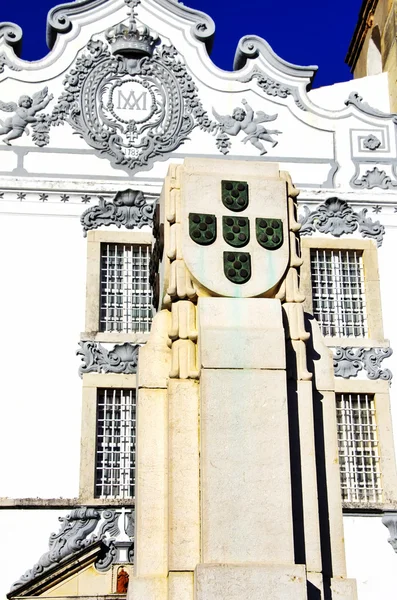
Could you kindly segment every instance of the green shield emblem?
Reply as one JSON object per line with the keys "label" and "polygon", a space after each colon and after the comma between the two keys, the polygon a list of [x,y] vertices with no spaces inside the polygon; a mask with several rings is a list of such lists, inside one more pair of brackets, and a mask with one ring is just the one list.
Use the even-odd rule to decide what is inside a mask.
{"label": "green shield emblem", "polygon": [[226,242],[230,245],[234,247],[242,247],[246,245],[249,241],[250,237],[249,224],[249,220],[247,217],[227,216],[223,216],[223,237]]}
{"label": "green shield emblem", "polygon": [[251,265],[250,254],[245,252],[236,252],[228,251],[224,253],[224,271],[225,275],[232,283],[241,284],[245,283],[251,278]]}
{"label": "green shield emblem", "polygon": [[201,245],[210,245],[215,241],[217,233],[216,230],[216,216],[212,214],[189,213],[189,230],[190,238],[198,244]]}
{"label": "green shield emblem", "polygon": [[225,207],[230,210],[236,212],[240,212],[244,210],[248,207],[249,200],[248,191],[248,186],[247,182],[237,181],[226,181],[222,180],[221,184],[222,196],[222,201]]}
{"label": "green shield emblem", "polygon": [[256,235],[258,243],[264,248],[270,250],[275,250],[281,247],[283,243],[283,233],[282,220],[273,218],[256,218]]}

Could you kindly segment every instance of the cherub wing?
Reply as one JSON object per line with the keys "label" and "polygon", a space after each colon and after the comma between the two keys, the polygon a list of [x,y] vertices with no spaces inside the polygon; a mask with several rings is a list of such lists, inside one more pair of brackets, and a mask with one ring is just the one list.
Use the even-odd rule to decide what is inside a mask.
{"label": "cherub wing", "polygon": [[226,129],[234,126],[235,125],[235,121],[231,116],[227,115],[219,115],[214,108],[212,108],[212,112],[214,116]]}
{"label": "cherub wing", "polygon": [[48,87],[44,87],[41,91],[37,92],[32,95],[33,105],[34,106],[35,106],[41,103],[46,97],[48,93]]}
{"label": "cherub wing", "polygon": [[256,116],[253,120],[256,123],[260,123],[274,121],[278,116],[278,114],[270,115],[268,115],[262,111],[257,111]]}
{"label": "cherub wing", "polygon": [[0,110],[6,112],[13,112],[17,110],[17,104],[14,102],[5,103],[0,100]]}

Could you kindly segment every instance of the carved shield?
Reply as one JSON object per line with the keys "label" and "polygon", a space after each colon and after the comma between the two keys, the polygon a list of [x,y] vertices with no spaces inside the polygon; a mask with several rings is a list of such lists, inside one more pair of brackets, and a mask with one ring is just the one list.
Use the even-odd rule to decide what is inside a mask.
{"label": "carved shield", "polygon": [[275,250],[281,247],[283,243],[283,225],[281,219],[271,218],[256,218],[256,236],[259,243],[262,247],[271,250]]}
{"label": "carved shield", "polygon": [[230,216],[223,216],[222,222],[223,226],[223,236],[225,241],[230,245],[234,247],[243,247],[247,245],[250,239],[250,227],[249,218],[240,216],[238,217],[228,215]]}
{"label": "carved shield", "polygon": [[[218,172],[208,160],[209,169],[189,168],[189,163],[184,164],[181,179],[181,234],[182,258],[195,281],[212,294],[229,297],[253,297],[262,295],[276,287],[283,277],[289,264],[289,247],[286,182],[277,178],[278,172],[267,179],[262,172],[268,168],[257,163],[254,175],[250,178],[238,177],[239,173],[235,173],[235,165],[222,161]],[[267,229],[272,228],[271,242],[262,240],[262,220],[266,221]],[[241,172],[254,172],[253,167],[240,164]],[[224,195],[235,190],[241,195]],[[232,182],[232,188],[227,190],[226,182]],[[229,203],[225,200],[229,197],[233,200]],[[256,232],[257,220],[260,231]],[[237,190],[239,183],[243,189]]]}

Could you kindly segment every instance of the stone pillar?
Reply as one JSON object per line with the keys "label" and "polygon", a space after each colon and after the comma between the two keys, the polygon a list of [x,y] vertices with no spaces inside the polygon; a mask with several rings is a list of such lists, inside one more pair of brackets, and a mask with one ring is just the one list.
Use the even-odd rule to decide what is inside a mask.
{"label": "stone pillar", "polygon": [[[158,310],[148,344],[141,350],[138,375],[136,539],[135,575],[130,579],[129,600],[285,600],[336,596],[344,600],[355,599],[355,582],[345,579],[345,568],[338,465],[335,460],[336,434],[330,356],[305,327],[298,272],[301,263],[295,215],[295,191],[288,174],[278,171],[278,165],[262,162],[186,159],[182,166],[171,165],[157,211],[151,278]],[[319,468],[318,416],[314,409],[319,393],[326,403],[320,429],[326,446],[323,474]],[[307,347],[319,348],[320,362],[308,370]],[[329,504],[324,528],[324,507]]]}

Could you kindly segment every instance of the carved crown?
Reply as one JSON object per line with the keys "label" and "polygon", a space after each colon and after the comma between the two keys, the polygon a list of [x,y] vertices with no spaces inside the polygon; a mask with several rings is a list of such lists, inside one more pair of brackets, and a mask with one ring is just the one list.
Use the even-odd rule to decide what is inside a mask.
{"label": "carved crown", "polygon": [[147,26],[138,27],[135,20],[134,7],[138,4],[137,0],[127,1],[125,3],[131,7],[130,19],[128,25],[121,23],[107,30],[105,34],[107,40],[112,48],[112,53],[125,56],[129,56],[135,54],[142,56],[151,56],[158,39],[158,35],[150,30]]}

